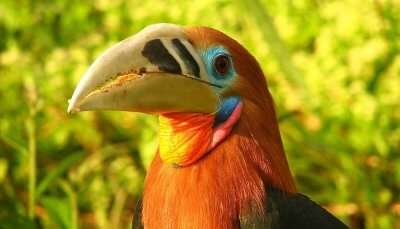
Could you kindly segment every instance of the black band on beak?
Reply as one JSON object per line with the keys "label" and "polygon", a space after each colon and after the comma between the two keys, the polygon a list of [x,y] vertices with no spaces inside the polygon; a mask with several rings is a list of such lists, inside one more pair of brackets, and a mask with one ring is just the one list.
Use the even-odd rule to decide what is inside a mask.
{"label": "black band on beak", "polygon": [[142,55],[148,59],[151,63],[157,66],[162,71],[175,74],[182,74],[182,71],[180,65],[164,46],[160,39],[153,39],[146,43],[142,51]]}
{"label": "black band on beak", "polygon": [[200,78],[200,70],[199,66],[196,61],[191,54],[187,49],[185,46],[179,39],[175,38],[176,39],[172,39],[172,43],[174,46],[178,54],[185,64],[187,69],[190,73],[198,78]]}
{"label": "black band on beak", "polygon": [[164,72],[175,74],[180,74],[189,76],[193,76],[200,79],[200,68],[198,64],[187,46],[188,44],[177,38],[171,39],[154,39],[147,42],[144,47],[142,51],[142,55],[147,58],[150,63],[158,67],[158,69]]}

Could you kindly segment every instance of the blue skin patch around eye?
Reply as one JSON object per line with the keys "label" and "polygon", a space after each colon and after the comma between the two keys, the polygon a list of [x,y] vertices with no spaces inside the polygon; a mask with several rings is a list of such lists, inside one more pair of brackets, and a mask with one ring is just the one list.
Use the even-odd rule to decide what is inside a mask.
{"label": "blue skin patch around eye", "polygon": [[[214,84],[222,86],[217,89],[217,93],[224,89],[231,84],[233,80],[237,74],[235,70],[234,65],[231,54],[229,52],[225,47],[221,46],[212,46],[207,48],[201,52],[201,56],[205,65],[209,81]],[[221,104],[217,113],[216,113],[214,122],[213,126],[216,127],[227,120],[231,115],[237,106],[240,102],[240,96],[232,96],[223,100],[222,104]],[[224,55],[228,57],[230,62],[229,69],[222,75],[217,72],[214,65],[215,60],[219,55]]]}
{"label": "blue skin patch around eye", "polygon": [[233,112],[240,101],[240,97],[238,96],[231,96],[224,100],[219,109],[215,117],[214,123],[214,127],[215,127],[224,122],[228,119]]}
{"label": "blue skin patch around eye", "polygon": [[[205,65],[207,73],[209,77],[209,79],[208,79],[211,83],[219,85],[223,88],[229,85],[236,74],[236,72],[234,68],[232,58],[228,50],[222,46],[213,46],[208,48],[201,52],[201,56]],[[229,57],[230,63],[230,67],[226,73],[227,74],[221,75],[215,70],[214,63],[215,58],[220,55],[225,55]]]}

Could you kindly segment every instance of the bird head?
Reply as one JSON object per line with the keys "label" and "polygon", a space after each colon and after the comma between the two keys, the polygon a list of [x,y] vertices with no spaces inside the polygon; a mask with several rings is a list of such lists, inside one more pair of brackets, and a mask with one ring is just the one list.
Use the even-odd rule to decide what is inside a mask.
{"label": "bird head", "polygon": [[[68,112],[74,112],[92,110],[116,110],[148,113],[158,115],[160,124],[159,143],[160,158],[167,163],[179,166],[188,166],[198,161],[230,137],[239,122],[245,122],[253,128],[263,130],[272,143],[267,147],[281,149],[281,143],[271,97],[268,91],[265,78],[259,65],[252,55],[235,40],[216,30],[204,27],[185,27],[169,24],[156,24],[147,27],[135,35],[115,44],[98,57],[85,73],[74,92],[69,104]],[[250,133],[250,137],[254,138],[255,133]]]}

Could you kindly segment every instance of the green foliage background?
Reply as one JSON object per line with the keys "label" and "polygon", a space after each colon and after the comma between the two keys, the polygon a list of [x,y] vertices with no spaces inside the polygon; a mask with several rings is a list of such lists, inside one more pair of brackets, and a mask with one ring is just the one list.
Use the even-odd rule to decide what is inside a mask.
{"label": "green foliage background", "polygon": [[295,0],[232,1],[224,0],[181,1],[63,0],[52,1],[2,0],[0,4],[0,228],[128,228],[133,208],[142,188],[144,176],[157,144],[157,123],[155,118],[137,114],[118,112],[91,112],[70,116],[66,114],[67,101],[79,79],[96,56],[112,44],[137,32],[147,25],[159,22],[169,22],[186,25],[205,25],[219,29],[240,41],[258,59],[266,73],[279,115],[282,135],[289,160],[300,190],[313,198],[349,224],[364,218],[367,228],[400,228],[400,55],[400,2],[395,0]]}

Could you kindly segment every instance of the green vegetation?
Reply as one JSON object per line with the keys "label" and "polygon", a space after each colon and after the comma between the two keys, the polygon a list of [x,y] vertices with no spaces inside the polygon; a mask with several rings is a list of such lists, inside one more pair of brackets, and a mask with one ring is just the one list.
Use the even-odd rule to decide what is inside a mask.
{"label": "green vegetation", "polygon": [[1,0],[0,5],[0,228],[128,228],[137,197],[141,194],[145,172],[154,154],[157,142],[156,137],[157,122],[154,117],[122,112],[90,112],[71,116],[66,113],[67,101],[80,77],[97,55],[112,44],[135,33],[147,25],[159,22],[169,22],[186,25],[204,25],[220,29],[240,41],[258,59],[266,73],[277,107],[283,139],[289,160],[300,190],[325,206],[349,224],[365,219],[367,228],[400,228],[400,54],[400,3],[396,0],[318,0],[210,1],[138,1],[107,0],[75,1],[59,0],[55,1]]}

